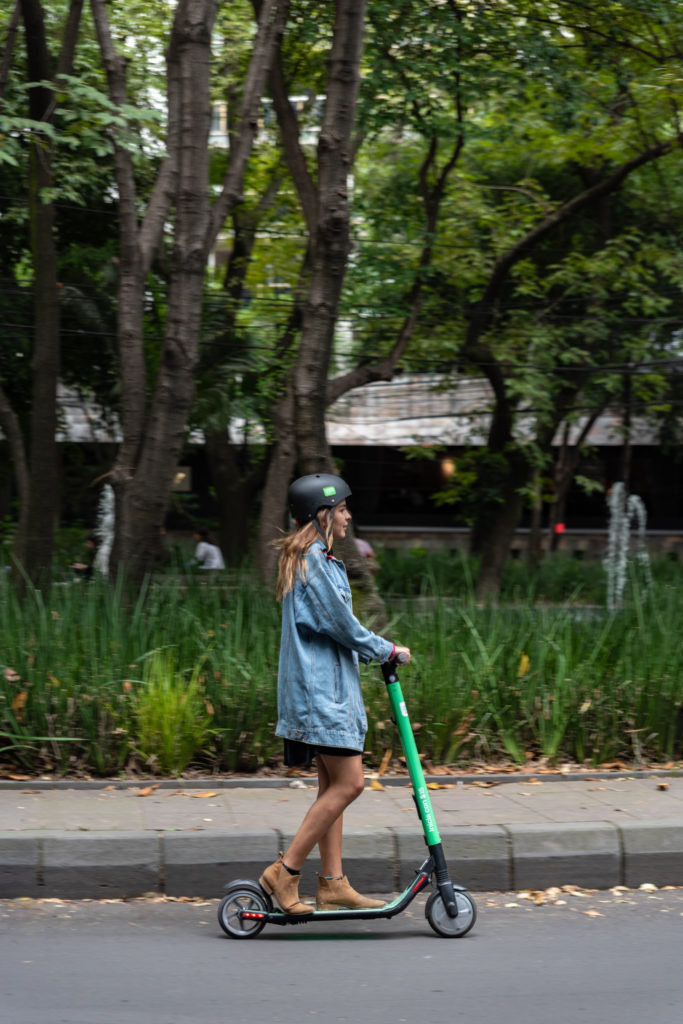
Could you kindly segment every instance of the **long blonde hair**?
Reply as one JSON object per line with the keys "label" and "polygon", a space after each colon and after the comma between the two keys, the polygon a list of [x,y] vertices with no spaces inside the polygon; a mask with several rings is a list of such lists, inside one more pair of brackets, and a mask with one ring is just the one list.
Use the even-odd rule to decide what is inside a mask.
{"label": "long blonde hair", "polygon": [[[277,599],[281,601],[288,592],[293,589],[298,576],[305,578],[305,564],[304,557],[315,540],[322,537],[314,522],[310,521],[294,530],[285,536],[274,541],[274,545],[281,548],[276,589]],[[324,535],[327,549],[331,548],[334,509],[322,508],[316,513],[316,519]]]}

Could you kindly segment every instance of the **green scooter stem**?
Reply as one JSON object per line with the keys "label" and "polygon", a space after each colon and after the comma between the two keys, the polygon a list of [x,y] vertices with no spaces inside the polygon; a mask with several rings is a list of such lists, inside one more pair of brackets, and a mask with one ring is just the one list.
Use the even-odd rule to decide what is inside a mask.
{"label": "green scooter stem", "polygon": [[394,718],[406,759],[407,766],[427,844],[430,848],[441,842],[425,778],[399,680],[393,667],[389,674],[385,672],[385,680]]}
{"label": "green scooter stem", "polygon": [[396,670],[396,661],[392,660],[381,665],[395,722],[404,752],[418,812],[422,825],[427,846],[434,863],[435,879],[449,917],[456,917],[458,912],[433,809],[407,709]]}

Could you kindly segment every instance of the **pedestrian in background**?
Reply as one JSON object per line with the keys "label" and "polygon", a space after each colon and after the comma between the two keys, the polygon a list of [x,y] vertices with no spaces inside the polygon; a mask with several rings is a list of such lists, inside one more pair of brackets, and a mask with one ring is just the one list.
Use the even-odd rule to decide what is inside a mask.
{"label": "pedestrian in background", "polygon": [[204,528],[196,528],[193,534],[196,545],[194,553],[194,559],[197,566],[203,570],[221,570],[225,568],[225,565],[222,553],[219,547],[210,540],[209,532]]}

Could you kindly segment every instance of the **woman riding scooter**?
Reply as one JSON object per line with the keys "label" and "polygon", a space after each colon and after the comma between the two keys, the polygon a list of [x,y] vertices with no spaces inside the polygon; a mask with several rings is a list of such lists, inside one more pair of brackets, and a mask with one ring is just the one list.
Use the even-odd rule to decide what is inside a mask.
{"label": "woman riding scooter", "polygon": [[364,628],[353,614],[349,581],[343,564],[332,554],[332,543],[344,537],[352,515],[345,504],[352,491],[340,477],[328,474],[313,474],[296,479],[288,491],[289,508],[297,528],[281,540],[277,594],[283,605],[278,681],[278,721],[275,734],[283,738],[286,766],[309,766],[315,758],[318,776],[318,794],[286,852],[264,871],[259,881],[262,887],[274,896],[282,910],[291,915],[311,914],[314,908],[299,899],[298,888],[301,866],[316,844],[319,848],[322,868],[316,896],[317,910],[382,907],[383,903],[355,892],[342,869],[342,811],[363,792],[362,752],[367,725],[357,660],[385,662],[401,654],[403,662],[410,661],[410,651]]}

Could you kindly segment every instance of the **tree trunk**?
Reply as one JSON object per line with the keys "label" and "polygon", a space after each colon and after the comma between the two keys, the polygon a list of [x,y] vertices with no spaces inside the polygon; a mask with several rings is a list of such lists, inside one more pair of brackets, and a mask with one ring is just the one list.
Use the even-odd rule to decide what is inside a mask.
{"label": "tree trunk", "polygon": [[[57,390],[60,368],[60,323],[55,208],[51,197],[54,184],[51,147],[48,137],[39,141],[31,140],[29,158],[29,204],[30,243],[34,276],[33,290],[35,327],[32,361],[32,393],[28,466],[28,485],[24,492],[13,554],[15,561],[14,581],[21,591],[26,579],[43,587],[49,586],[52,561],[54,531],[58,518],[60,473],[56,438],[57,426]],[[40,0],[21,0],[26,43],[29,82],[29,112],[32,120],[50,122],[54,114],[55,102],[54,90],[49,84],[55,71],[47,46],[44,11]],[[56,68],[57,76],[71,71],[83,0],[71,0],[66,20],[61,53]]]}
{"label": "tree trunk", "polygon": [[54,205],[42,201],[42,190],[53,188],[50,153],[31,144],[29,205],[31,226],[31,248],[34,271],[34,305],[35,327],[32,363],[32,402],[31,406],[28,504],[22,505],[14,554],[32,583],[46,584],[52,560],[53,536],[57,518],[59,483],[56,435],[57,427],[56,399],[60,362],[59,302],[57,284],[57,259],[54,235]]}
{"label": "tree trunk", "polygon": [[[117,498],[116,540],[112,555],[115,572],[122,568],[136,583],[152,567],[171,492],[174,474],[182,450],[194,388],[194,375],[198,357],[204,278],[209,253],[225,221],[240,200],[243,178],[257,129],[258,108],[274,46],[283,32],[287,4],[281,0],[264,0],[245,85],[240,122],[220,195],[212,205],[209,187],[208,141],[211,107],[211,40],[218,0],[178,0],[168,50],[168,155],[159,173],[142,225],[138,228],[136,185],[130,153],[117,147],[115,169],[123,213],[121,217],[120,346],[123,379],[124,443],[111,475]],[[142,288],[172,206],[174,210],[174,239],[166,327],[159,370],[148,409],[145,400]],[[126,103],[125,66],[115,52],[104,0],[90,0],[107,74],[110,97],[120,107]],[[129,289],[129,305],[123,290]]]}
{"label": "tree trunk", "polygon": [[505,482],[502,502],[494,507],[491,513],[481,525],[487,527],[481,543],[481,557],[480,570],[476,587],[477,596],[483,600],[492,600],[499,595],[502,573],[522,511],[523,499],[519,490],[529,482],[531,474],[531,467],[521,452],[513,452],[509,458],[509,471]]}
{"label": "tree trunk", "polygon": [[0,105],[4,100],[5,93],[11,65],[12,56],[18,28],[21,17],[21,0],[16,0],[8,25],[1,59],[0,60]]}
{"label": "tree trunk", "polygon": [[541,475],[537,470],[534,476],[534,497],[532,509],[532,516],[527,555],[529,563],[532,569],[538,569],[542,559],[542,519],[543,507]]}
{"label": "tree trunk", "polygon": [[264,479],[264,470],[260,467],[252,468],[242,466],[235,447],[229,441],[226,429],[206,432],[206,447],[208,462],[220,512],[219,543],[227,565],[236,566],[241,564],[249,550],[251,538],[250,516],[254,495]]}
{"label": "tree trunk", "polygon": [[311,178],[299,141],[298,123],[288,100],[279,62],[270,77],[286,158],[296,186],[309,232],[310,278],[304,302],[300,342],[295,368],[273,417],[276,441],[271,452],[259,533],[259,569],[264,582],[272,578],[277,560],[271,545],[281,527],[286,493],[295,466],[300,474],[330,470],[331,466],[326,438],[325,417],[328,376],[336,322],[350,245],[350,221],[348,181],[353,159],[352,131],[354,124],[364,32],[366,0],[336,0],[333,41],[329,57],[325,107],[317,152],[317,182]]}
{"label": "tree trunk", "polygon": [[622,444],[620,460],[620,480],[623,484],[626,494],[630,491],[632,445],[631,402],[631,374],[625,374],[623,381],[623,415]]}
{"label": "tree trunk", "polygon": [[274,582],[278,558],[273,543],[287,528],[289,521],[287,510],[287,492],[296,464],[296,458],[293,393],[290,385],[272,411],[273,430],[277,439],[271,451],[265,480],[259,526],[257,553],[257,565],[260,580],[268,586]]}
{"label": "tree trunk", "polygon": [[[504,364],[498,361],[486,340],[486,335],[494,323],[499,301],[511,270],[552,232],[587,208],[593,206],[618,190],[628,177],[642,167],[661,158],[679,141],[681,137],[650,145],[590,186],[550,212],[529,231],[498,257],[480,298],[471,310],[465,342],[461,356],[480,368],[492,387],[495,404],[489,443],[490,452],[504,454],[515,438],[513,432],[515,409],[510,401]],[[496,586],[494,575],[496,567],[502,568],[500,549],[503,537],[513,535],[509,528],[510,517],[515,506],[521,512],[522,504],[512,495],[510,508],[497,509],[488,503],[481,505],[481,514],[472,532],[473,546],[482,550],[482,577],[479,582],[480,592],[491,595]],[[517,470],[511,464],[510,479],[517,477]],[[520,486],[525,486],[529,476],[522,476]],[[511,456],[511,463],[518,458],[516,449]],[[500,530],[495,524],[500,521]]]}
{"label": "tree trunk", "polygon": [[350,247],[349,177],[352,167],[352,136],[359,83],[359,70],[364,33],[365,0],[337,0],[333,44],[329,56],[325,108],[318,145],[317,215],[312,250],[312,269],[310,286],[304,309],[300,348],[294,375],[296,415],[295,421],[299,469],[304,473],[320,471],[328,462],[325,427],[326,391],[338,309]]}
{"label": "tree trunk", "polygon": [[5,434],[12,464],[20,508],[28,505],[30,490],[30,483],[29,470],[24,440],[19,421],[0,383],[0,424]]}

